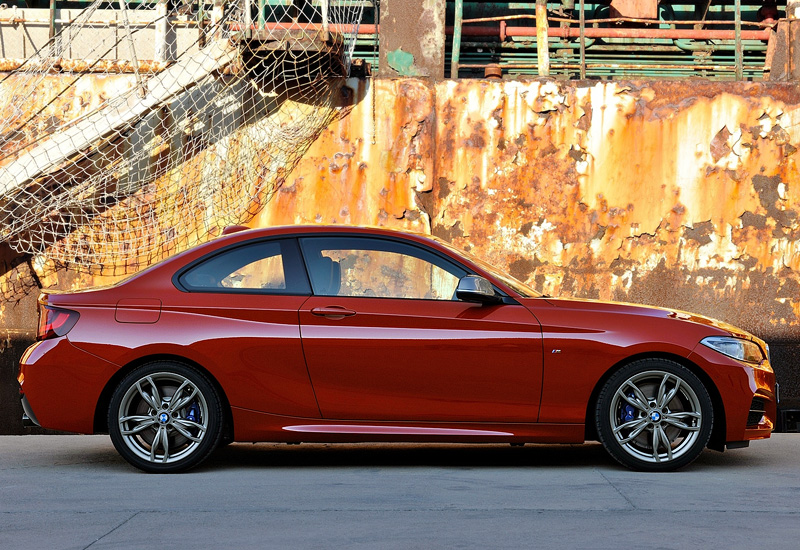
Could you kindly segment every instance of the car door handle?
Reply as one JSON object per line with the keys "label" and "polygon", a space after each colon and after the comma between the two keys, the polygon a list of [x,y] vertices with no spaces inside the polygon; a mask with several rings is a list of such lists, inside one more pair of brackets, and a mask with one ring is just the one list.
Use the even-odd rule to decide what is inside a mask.
{"label": "car door handle", "polygon": [[347,316],[353,316],[357,312],[340,306],[328,306],[326,307],[319,307],[311,309],[311,313],[318,316],[323,316],[332,319],[340,319]]}

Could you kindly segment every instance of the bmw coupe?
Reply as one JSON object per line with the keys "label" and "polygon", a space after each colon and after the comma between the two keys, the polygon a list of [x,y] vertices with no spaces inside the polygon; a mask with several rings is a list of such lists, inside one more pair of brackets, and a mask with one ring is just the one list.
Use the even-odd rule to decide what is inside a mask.
{"label": "bmw coupe", "polygon": [[178,472],[197,466],[222,444],[237,441],[308,442],[355,442],[576,443],[598,439],[613,458],[629,468],[654,471],[678,469],[694,461],[706,446],[718,450],[747,446],[750,440],[770,437],[776,413],[775,380],[766,343],[753,335],[719,321],[680,311],[618,303],[546,296],[436,238],[373,228],[298,226],[252,230],[235,228],[218,238],[155,265],[113,286],[77,292],[40,294],[38,341],[23,354],[18,378],[26,420],[47,428],[82,433],[107,433],[124,459],[146,472]]}

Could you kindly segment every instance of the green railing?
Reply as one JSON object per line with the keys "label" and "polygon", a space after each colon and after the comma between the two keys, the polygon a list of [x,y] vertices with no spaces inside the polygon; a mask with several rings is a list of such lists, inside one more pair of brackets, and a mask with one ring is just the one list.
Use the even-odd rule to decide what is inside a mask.
{"label": "green railing", "polygon": [[[685,78],[695,76],[718,79],[755,80],[763,78],[769,37],[775,23],[774,16],[761,1],[711,1],[691,3],[652,2],[658,17],[635,18],[614,16],[607,3],[575,1],[551,2],[468,2],[457,0],[449,4],[448,19],[453,35],[448,74],[452,77],[482,77],[487,67],[506,75],[534,75],[561,78]],[[547,16],[536,19],[537,3]],[[780,17],[786,2],[775,6]]]}
{"label": "green railing", "polygon": [[[445,74],[455,78],[483,78],[487,67],[499,68],[503,76],[549,76],[562,79],[581,78],[685,78],[697,76],[725,80],[760,80],[764,75],[771,24],[763,0],[743,0],[688,2],[659,2],[655,19],[623,19],[612,17],[608,3],[571,0],[538,3],[547,9],[546,48],[540,48],[537,37],[536,2],[482,2],[451,0],[447,3],[445,47]],[[326,0],[332,4],[348,4],[364,6],[362,27],[356,40],[354,56],[371,64],[374,72],[377,67],[376,35],[378,14],[373,0]],[[309,17],[313,11],[306,0],[253,0],[252,16],[255,26],[271,22],[276,6],[295,6],[299,17]],[[5,1],[6,6],[51,8],[51,25],[55,28],[55,8],[83,8],[90,2],[36,0],[22,1]],[[182,3],[174,0],[175,6],[187,5],[190,19],[201,22],[210,13],[212,1]],[[786,1],[777,4],[778,17],[783,17]],[[118,8],[118,3],[108,2],[108,8]],[[141,0],[143,4],[155,6],[155,2]],[[313,5],[320,6],[323,0],[312,0]]]}

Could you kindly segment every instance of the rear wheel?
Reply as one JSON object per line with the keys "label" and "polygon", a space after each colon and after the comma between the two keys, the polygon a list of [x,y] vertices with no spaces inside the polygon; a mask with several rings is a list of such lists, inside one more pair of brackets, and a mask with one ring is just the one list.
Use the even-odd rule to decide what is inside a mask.
{"label": "rear wheel", "polygon": [[713,425],[713,406],[707,390],[696,375],[680,364],[664,359],[643,359],[625,366],[610,378],[599,394],[596,412],[597,431],[601,442],[612,457],[629,468],[650,471],[667,471],[683,467],[696,459],[708,443]]}
{"label": "rear wheel", "polygon": [[222,405],[217,391],[202,373],[186,365],[172,362],[154,362],[138,368],[125,377],[115,389],[109,408],[108,423],[110,436],[117,451],[131,464],[145,471],[164,473],[184,471],[196,466],[206,459],[217,446],[222,436]]}

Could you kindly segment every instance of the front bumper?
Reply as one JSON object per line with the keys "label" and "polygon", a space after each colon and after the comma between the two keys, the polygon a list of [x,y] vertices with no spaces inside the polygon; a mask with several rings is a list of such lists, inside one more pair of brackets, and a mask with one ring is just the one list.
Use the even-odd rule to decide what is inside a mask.
{"label": "front bumper", "polygon": [[710,378],[718,393],[724,413],[724,437],[719,438],[719,443],[731,443],[732,447],[741,442],[768,438],[775,427],[777,416],[777,402],[776,383],[774,372],[766,361],[761,367],[747,364],[727,357],[699,343],[688,359],[701,367]]}

